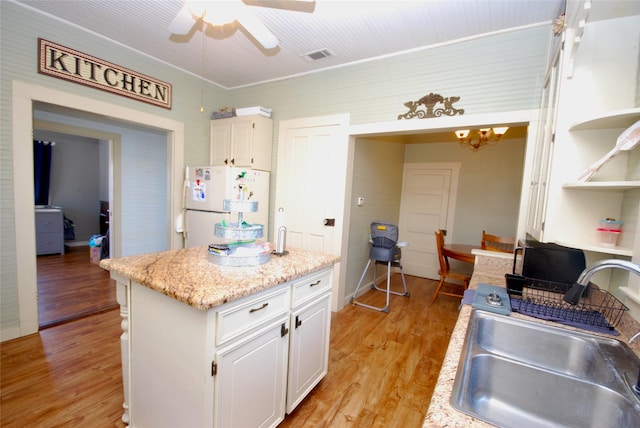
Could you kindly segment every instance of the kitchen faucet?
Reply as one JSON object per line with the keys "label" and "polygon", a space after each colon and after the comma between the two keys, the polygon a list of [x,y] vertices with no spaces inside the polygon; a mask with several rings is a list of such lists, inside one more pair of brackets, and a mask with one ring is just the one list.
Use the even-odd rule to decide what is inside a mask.
{"label": "kitchen faucet", "polygon": [[[617,259],[604,259],[606,260],[601,260],[588,267],[581,273],[576,282],[564,296],[564,300],[572,305],[577,305],[593,274],[603,269],[610,268],[618,268],[632,272],[640,276],[640,265],[629,261]],[[640,371],[635,385],[630,386],[634,393],[640,397]],[[638,333],[631,339],[630,343],[636,339],[640,333]]]}
{"label": "kitchen faucet", "polygon": [[564,301],[572,305],[576,305],[584,292],[584,291],[589,283],[590,278],[598,271],[608,268],[618,268],[632,272],[640,276],[640,265],[629,261],[617,259],[605,259],[597,262],[586,268],[579,276],[576,282],[567,292],[564,297]]}

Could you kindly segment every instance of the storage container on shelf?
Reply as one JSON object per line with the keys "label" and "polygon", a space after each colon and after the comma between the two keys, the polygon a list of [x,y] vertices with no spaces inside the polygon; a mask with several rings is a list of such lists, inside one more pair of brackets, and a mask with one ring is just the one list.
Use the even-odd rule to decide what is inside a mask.
{"label": "storage container on shelf", "polygon": [[610,218],[605,219],[601,220],[599,222],[600,225],[599,228],[613,230],[621,231],[622,221],[618,221],[614,219]]}
{"label": "storage container on shelf", "polygon": [[611,248],[617,247],[616,246],[622,231],[621,232],[622,222],[611,218],[607,218],[599,221],[599,227],[597,228],[598,238],[599,245],[604,247]]}
{"label": "storage container on shelf", "polygon": [[623,233],[619,230],[611,229],[597,228],[599,245],[603,247],[612,248],[616,247],[619,237]]}

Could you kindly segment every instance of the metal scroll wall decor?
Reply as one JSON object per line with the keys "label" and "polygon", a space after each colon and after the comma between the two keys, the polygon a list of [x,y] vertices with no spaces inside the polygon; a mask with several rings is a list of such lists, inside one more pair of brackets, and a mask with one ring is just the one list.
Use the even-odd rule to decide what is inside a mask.
{"label": "metal scroll wall decor", "polygon": [[416,101],[409,101],[403,104],[410,110],[405,113],[398,116],[398,120],[405,119],[411,119],[416,117],[421,119],[426,118],[439,117],[443,115],[452,116],[459,114],[464,114],[464,109],[457,109],[453,107],[453,104],[460,100],[460,97],[453,96],[451,97],[444,97],[439,94],[430,93]]}

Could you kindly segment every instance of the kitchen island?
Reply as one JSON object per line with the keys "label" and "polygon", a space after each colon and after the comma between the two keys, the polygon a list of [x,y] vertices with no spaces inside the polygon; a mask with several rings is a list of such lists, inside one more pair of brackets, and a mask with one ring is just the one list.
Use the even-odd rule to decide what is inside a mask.
{"label": "kitchen island", "polygon": [[328,362],[331,294],[333,281],[333,265],[340,260],[334,255],[292,248],[285,257],[274,256],[265,264],[248,267],[219,266],[210,262],[206,246],[103,260],[100,265],[109,271],[116,282],[123,332],[121,338],[124,403],[123,421],[133,427],[275,426],[301,401],[326,373]]}
{"label": "kitchen island", "polygon": [[[451,395],[472,309],[471,305],[464,304],[461,308],[459,316],[451,336],[449,344],[433,394],[423,424],[422,428],[442,428],[493,427],[493,425],[462,413],[453,408],[450,403]],[[470,284],[470,289],[476,289],[479,283],[485,283],[505,287],[505,274],[512,272],[513,256],[489,255],[484,251],[475,251],[476,257],[473,275]],[[640,330],[640,324],[627,313],[622,318],[616,329],[621,334],[615,338],[628,343],[630,338]],[[570,329],[574,328],[560,324],[541,320],[512,312],[511,316]],[[629,347],[640,357],[640,341],[636,341]]]}

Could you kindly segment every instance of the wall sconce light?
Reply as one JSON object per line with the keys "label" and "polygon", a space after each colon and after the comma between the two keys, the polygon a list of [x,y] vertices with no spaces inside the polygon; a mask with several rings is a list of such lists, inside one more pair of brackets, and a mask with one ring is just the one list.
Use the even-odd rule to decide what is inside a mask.
{"label": "wall sconce light", "polygon": [[[486,145],[495,145],[510,127],[495,127],[493,128],[482,128],[476,131],[466,130],[459,130],[455,131],[456,136],[459,140],[460,144],[474,151],[476,151]],[[477,141],[473,141],[473,134],[477,132]]]}

